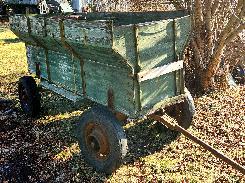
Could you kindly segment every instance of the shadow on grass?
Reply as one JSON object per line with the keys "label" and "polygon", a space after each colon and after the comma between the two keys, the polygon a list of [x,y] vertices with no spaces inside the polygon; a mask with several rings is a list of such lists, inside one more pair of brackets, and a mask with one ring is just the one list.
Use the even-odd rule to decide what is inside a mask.
{"label": "shadow on grass", "polygon": [[134,163],[134,161],[138,160],[143,157],[159,152],[165,147],[169,144],[175,140],[176,140],[179,135],[179,133],[168,129],[159,123],[148,120],[144,120],[144,121],[137,123],[129,128],[125,130],[127,135],[128,141],[129,150],[127,155],[125,159],[126,163]]}
{"label": "shadow on grass", "polygon": [[[79,152],[79,149],[75,135],[75,129],[84,110],[92,105],[88,102],[75,104],[64,98],[51,92],[45,90],[41,90],[42,98],[42,109],[41,118],[36,120],[28,118],[22,113],[18,114],[19,125],[13,131],[9,130],[4,136],[4,149],[12,149],[13,152],[3,155],[4,165],[0,166],[0,170],[5,173],[5,179],[22,182],[69,182],[93,182],[103,182],[109,177],[104,174],[95,172],[92,167],[86,164],[82,156]],[[177,136],[176,133],[161,127],[161,132],[149,121],[140,121],[125,129],[128,138],[129,152],[125,159],[125,164],[132,164],[140,158],[159,151],[174,140]],[[29,170],[27,174],[21,174],[23,169]],[[13,148],[11,144],[20,144]],[[13,135],[17,138],[12,139]]]}
{"label": "shadow on grass", "polygon": [[[160,151],[169,144],[175,140],[176,140],[179,135],[179,133],[168,129],[158,123],[153,123],[153,121],[146,120],[140,121],[135,123],[129,127],[124,129],[126,133],[128,140],[128,144],[129,148],[127,156],[125,158],[124,163],[131,164],[143,157],[153,154]],[[60,114],[70,113],[71,115],[74,111],[79,110],[83,111],[92,106],[92,102],[85,101],[85,103],[81,103],[75,104],[64,98],[51,92],[45,91],[43,93],[43,111],[42,115],[44,116],[47,115],[56,116]],[[72,134],[73,137],[76,141],[75,132],[75,128],[79,121],[81,115],[69,117],[65,120],[73,121]],[[59,123],[63,121],[62,120],[55,120],[51,123]],[[53,126],[50,123],[48,126]]]}

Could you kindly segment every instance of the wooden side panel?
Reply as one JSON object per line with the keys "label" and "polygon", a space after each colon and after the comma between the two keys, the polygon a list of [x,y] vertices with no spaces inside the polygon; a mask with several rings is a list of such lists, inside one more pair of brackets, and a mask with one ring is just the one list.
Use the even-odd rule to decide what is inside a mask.
{"label": "wooden side panel", "polygon": [[47,67],[46,60],[46,54],[44,49],[39,47],[28,45],[26,47],[27,54],[28,68],[30,73],[35,74],[36,74],[36,63],[40,64],[40,73],[41,78],[48,79]]}
{"label": "wooden side panel", "polygon": [[88,98],[99,103],[107,106],[108,102],[108,90],[111,90],[113,94],[114,102],[115,109],[126,114],[130,114],[134,115],[135,108],[134,107],[134,91],[133,78],[130,77],[130,73],[124,70],[119,70],[118,68],[102,64],[97,63],[90,60],[86,60],[84,67],[85,75],[86,89],[86,93]]}
{"label": "wooden side panel", "polygon": [[174,40],[173,25],[173,21],[171,20],[163,20],[165,21],[161,21],[157,22],[159,23],[140,26],[138,28],[138,39],[139,61],[140,59],[139,65],[142,70],[150,69],[153,68],[165,65],[174,61],[174,54],[175,56],[174,47]]}
{"label": "wooden side panel", "polygon": [[12,15],[14,16],[10,16],[10,24],[11,30],[14,30],[21,33],[28,33],[27,17],[26,16],[16,15]]}
{"label": "wooden side panel", "polygon": [[64,24],[65,36],[67,40],[77,43],[85,45],[101,47],[110,48],[112,47],[112,27],[111,22],[107,21],[98,21],[88,22],[81,20],[73,20],[69,19],[71,20],[64,20]]}
{"label": "wooden side panel", "polygon": [[142,111],[148,111],[152,109],[154,105],[162,101],[171,97],[175,96],[175,73],[173,72],[153,79],[144,81],[140,83],[141,93],[140,99],[141,101]]}
{"label": "wooden side panel", "polygon": [[188,41],[189,35],[190,37],[191,25],[191,20],[190,16],[186,16],[186,17],[179,18],[175,20],[175,34],[176,36],[175,40],[176,54],[180,57],[182,57],[183,53],[183,52]]}
{"label": "wooden side panel", "polygon": [[135,33],[133,29],[133,26],[116,26],[113,31],[114,45],[113,49],[114,47],[115,52],[119,53],[125,60],[127,60],[130,65],[134,68],[135,68],[136,62],[136,55],[135,38]]}
{"label": "wooden side panel", "polygon": [[[46,48],[55,51],[61,52],[67,54],[72,54],[71,47],[75,53],[81,58],[86,59],[90,59],[100,63],[103,63],[121,68],[129,68],[128,64],[122,56],[115,52],[111,48],[113,43],[112,36],[112,31],[111,22],[105,21],[100,21],[88,22],[80,20],[64,20],[62,24],[59,20],[49,18],[47,21],[47,27],[46,25],[47,33],[47,38],[43,39]],[[63,38],[61,32],[63,32]]]}
{"label": "wooden side panel", "polygon": [[35,43],[31,37],[29,36],[28,27],[28,21],[26,16],[22,15],[12,15],[14,16],[10,16],[10,27],[11,31],[13,31],[16,36],[17,36],[23,41],[28,44],[35,44]]}
{"label": "wooden side panel", "polygon": [[44,17],[30,16],[29,17],[30,24],[31,34],[37,37],[40,37],[41,39],[46,36],[45,23]]}
{"label": "wooden side panel", "polygon": [[46,21],[46,28],[45,28],[47,36],[45,37],[41,40],[46,48],[50,50],[51,50],[65,54],[72,54],[68,52],[67,51],[64,47],[61,42],[61,38],[59,21],[60,21],[59,19],[47,18]]}
{"label": "wooden side panel", "polygon": [[67,42],[74,50],[76,52],[80,55],[81,58],[96,61],[94,62],[102,63],[120,68],[124,68],[130,70],[131,70],[131,68],[128,64],[127,60],[124,58],[119,54],[111,49],[96,47],[85,47],[80,44],[76,43]]}
{"label": "wooden side panel", "polygon": [[61,54],[61,53],[48,50],[48,57],[50,72],[51,82],[66,89],[71,91],[75,91],[75,73],[74,58],[70,55]]}
{"label": "wooden side panel", "polygon": [[46,23],[46,28],[47,36],[51,38],[58,39],[62,38],[61,37],[60,32],[59,19],[47,18]]}

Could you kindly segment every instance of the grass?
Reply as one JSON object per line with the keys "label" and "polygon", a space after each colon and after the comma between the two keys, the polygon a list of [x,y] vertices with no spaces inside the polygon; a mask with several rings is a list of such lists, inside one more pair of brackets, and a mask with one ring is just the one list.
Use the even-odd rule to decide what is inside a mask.
{"label": "grass", "polygon": [[[14,129],[1,132],[1,138],[4,140],[2,157],[0,163],[3,164],[12,160],[14,155],[21,152],[30,160],[29,166],[31,166],[33,173],[30,177],[31,182],[35,182],[39,180],[46,182],[163,182],[245,182],[244,176],[240,173],[213,156],[198,145],[183,136],[171,131],[167,130],[160,132],[148,121],[131,122],[124,127],[128,137],[129,152],[122,166],[113,174],[109,176],[95,172],[92,168],[85,163],[83,158],[78,151],[80,151],[74,134],[74,130],[79,118],[82,114],[90,105],[76,105],[61,97],[46,90],[42,90],[42,114],[40,119],[34,120],[28,119],[22,112],[18,103],[17,91],[16,88],[18,79],[22,76],[28,74],[24,44],[9,30],[5,28],[0,28],[0,97],[13,100],[19,119],[15,119],[19,125]],[[240,110],[244,107],[244,95],[245,91],[242,87],[236,90],[228,90],[225,92],[218,92],[201,97],[195,100],[197,111],[193,124],[189,131],[217,148],[234,159],[241,164],[245,165],[244,139],[245,139],[244,111]]]}

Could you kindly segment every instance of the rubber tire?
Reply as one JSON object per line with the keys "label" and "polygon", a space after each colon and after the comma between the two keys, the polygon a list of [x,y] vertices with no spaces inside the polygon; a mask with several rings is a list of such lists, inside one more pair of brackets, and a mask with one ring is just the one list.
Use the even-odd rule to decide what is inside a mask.
{"label": "rubber tire", "polygon": [[[33,77],[29,76],[25,76],[21,78],[20,77],[18,84],[18,88],[19,98],[22,110],[29,116],[32,117],[38,117],[40,112],[41,105],[40,98],[41,100],[41,96],[38,90],[37,84],[36,83]],[[23,101],[21,95],[21,90],[24,89],[26,90],[26,94],[28,97],[28,101],[26,102]]]}
{"label": "rubber tire", "polygon": [[[108,174],[112,174],[121,164],[127,152],[128,147],[127,144],[127,139],[123,129],[119,122],[116,118],[113,113],[109,111],[106,107],[100,106],[94,106],[83,115],[77,128],[77,136],[81,152],[84,156],[85,161],[93,167],[99,172],[102,172]],[[93,158],[88,149],[85,142],[85,128],[87,124],[92,121],[102,126],[108,138],[110,151],[106,160],[100,160]]]}
{"label": "rubber tire", "polygon": [[177,121],[180,126],[186,129],[188,129],[190,126],[192,122],[194,114],[195,114],[195,107],[193,99],[189,91],[187,89],[185,90],[186,96],[183,102],[170,106],[166,108],[165,107],[165,112],[172,117],[174,117]]}

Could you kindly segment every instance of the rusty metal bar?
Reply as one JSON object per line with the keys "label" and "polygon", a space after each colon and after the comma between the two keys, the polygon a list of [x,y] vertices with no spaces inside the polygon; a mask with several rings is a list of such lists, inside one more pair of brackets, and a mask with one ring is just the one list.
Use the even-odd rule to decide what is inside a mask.
{"label": "rusty metal bar", "polygon": [[192,140],[201,146],[205,149],[209,151],[216,157],[221,159],[225,162],[230,165],[235,169],[239,171],[243,174],[245,175],[245,167],[242,166],[236,162],[220,152],[204,142],[200,139],[194,136],[186,130],[177,124],[177,123],[174,118],[171,117],[166,114],[162,115],[164,116],[155,115],[157,114],[152,114],[148,116],[149,118],[154,120],[160,122],[169,128],[180,132],[188,138]]}

